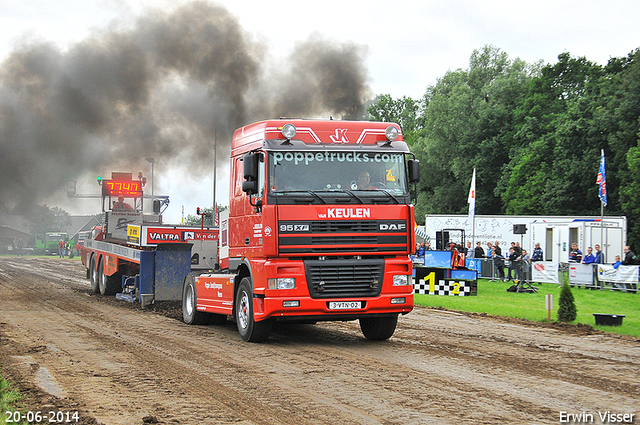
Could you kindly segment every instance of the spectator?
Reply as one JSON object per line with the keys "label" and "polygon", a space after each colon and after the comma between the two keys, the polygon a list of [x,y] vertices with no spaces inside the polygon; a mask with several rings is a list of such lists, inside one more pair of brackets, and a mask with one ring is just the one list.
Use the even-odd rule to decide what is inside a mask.
{"label": "spectator", "polygon": [[472,247],[472,243],[471,241],[467,241],[467,246],[465,250],[466,259],[467,258],[473,258],[474,254],[474,250]]}
{"label": "spectator", "polygon": [[540,246],[540,242],[537,242],[534,249],[533,254],[531,257],[531,261],[533,262],[538,261],[543,261],[543,251]]}
{"label": "spectator", "polygon": [[519,272],[521,273],[519,277],[522,280],[530,280],[531,276],[530,265],[531,259],[527,251],[523,249],[521,255],[519,259],[521,261],[520,266]]}
{"label": "spectator", "polygon": [[80,245],[79,241],[75,244],[74,248],[76,251],[76,255],[80,256],[80,251],[82,246]]}
{"label": "spectator", "polygon": [[424,243],[425,249],[425,251],[430,250],[431,250],[430,245],[430,244],[428,241],[425,245]]}
{"label": "spectator", "polygon": [[595,257],[592,252],[592,247],[588,247],[588,251],[587,255],[583,258],[582,263],[585,264],[591,264],[595,263]]}
{"label": "spectator", "polygon": [[595,247],[596,251],[594,263],[599,264],[603,264],[605,263],[604,259],[604,255],[602,253],[600,247],[600,245],[596,244]]}
{"label": "spectator", "polygon": [[582,253],[578,248],[577,243],[573,242],[571,246],[571,250],[569,254],[569,262],[572,263],[580,263],[582,259]]}
{"label": "spectator", "polygon": [[505,279],[504,267],[505,267],[504,257],[497,253],[494,253],[493,256],[494,267],[497,273],[497,276],[499,279],[504,281]]}
{"label": "spectator", "polygon": [[17,244],[17,251],[16,255],[18,256],[22,256],[25,254],[23,253],[24,247],[24,242],[22,238],[20,238]]}
{"label": "spectator", "polygon": [[620,258],[620,255],[616,255],[615,258],[615,263],[614,261],[613,266],[616,270],[622,263],[622,262]]}
{"label": "spectator", "polygon": [[622,260],[622,265],[635,265],[636,263],[636,254],[631,251],[629,246],[625,246],[624,249],[625,256],[623,262]]}
{"label": "spectator", "polygon": [[59,256],[60,258],[64,258],[65,254],[65,244],[63,240],[61,239],[59,239],[58,247],[59,249]]}
{"label": "spectator", "polygon": [[515,252],[517,256],[520,256],[521,254],[521,248],[518,246],[520,245],[515,243],[517,242],[511,242],[511,248],[514,249]]}
{"label": "spectator", "polygon": [[501,256],[502,256],[501,248],[499,246],[499,241],[495,241],[495,243],[493,251],[496,255]]}
{"label": "spectator", "polygon": [[420,257],[424,257],[425,253],[425,250],[424,243],[421,243],[418,247],[416,251],[416,256]]}
{"label": "spectator", "polygon": [[486,257],[489,259],[491,259],[493,256],[493,252],[494,252],[493,248],[493,244],[491,242],[487,242],[487,253]]}
{"label": "spectator", "polygon": [[[515,244],[509,249],[509,260],[507,280],[510,281],[516,279],[516,281],[519,277],[518,269],[517,268],[518,262],[517,260],[519,257],[515,249]],[[514,272],[512,278],[512,271]]]}
{"label": "spectator", "polygon": [[477,242],[477,245],[474,251],[474,257],[477,258],[483,258],[485,257],[485,253],[484,250],[481,245],[481,242]]}

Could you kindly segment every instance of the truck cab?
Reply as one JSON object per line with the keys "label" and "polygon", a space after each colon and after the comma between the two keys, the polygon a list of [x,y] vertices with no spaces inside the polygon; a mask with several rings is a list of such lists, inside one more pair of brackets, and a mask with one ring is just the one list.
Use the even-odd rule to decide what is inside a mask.
{"label": "truck cab", "polygon": [[[270,120],[248,125],[235,131],[232,142],[230,172],[230,202],[228,225],[221,221],[221,229],[228,227],[228,235],[220,235],[228,246],[221,246],[222,267],[232,275],[233,293],[218,293],[219,298],[233,297],[233,310],[241,336],[247,341],[258,341],[267,338],[273,320],[288,321],[358,320],[367,339],[387,339],[393,334],[399,314],[407,314],[413,307],[412,263],[409,258],[414,246],[414,210],[411,204],[410,183],[418,180],[418,162],[409,151],[397,124],[373,122],[284,120]],[[199,311],[222,312],[200,306]]]}

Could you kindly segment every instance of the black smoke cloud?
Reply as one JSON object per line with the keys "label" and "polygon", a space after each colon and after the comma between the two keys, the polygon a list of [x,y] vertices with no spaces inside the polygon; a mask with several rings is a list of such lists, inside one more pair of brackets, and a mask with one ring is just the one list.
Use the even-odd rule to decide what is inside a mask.
{"label": "black smoke cloud", "polygon": [[63,51],[48,42],[31,42],[16,48],[0,66],[0,208],[19,208],[65,196],[63,189],[68,181],[119,171],[135,171],[145,168],[144,158],[149,157],[195,175],[211,168],[214,140],[218,140],[218,163],[225,164],[233,129],[257,120],[285,116],[291,117],[338,116],[360,118],[364,111],[364,102],[370,95],[367,70],[365,64],[366,48],[350,43],[339,43],[315,35],[297,45],[289,57],[267,62],[268,48],[252,40],[226,8],[197,0],[168,13],[155,11],[140,17],[130,29],[97,33]]}

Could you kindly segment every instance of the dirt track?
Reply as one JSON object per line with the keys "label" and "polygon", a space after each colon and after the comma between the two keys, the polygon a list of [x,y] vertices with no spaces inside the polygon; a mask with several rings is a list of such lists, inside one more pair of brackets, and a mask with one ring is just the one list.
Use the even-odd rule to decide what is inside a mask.
{"label": "dirt track", "polygon": [[81,263],[71,260],[0,257],[0,364],[4,376],[19,384],[21,391],[27,395],[29,410],[79,411],[80,423],[127,424],[157,423],[168,424],[497,424],[561,424],[561,414],[591,413],[594,423],[601,423],[598,413],[634,414],[633,423],[640,423],[640,341],[603,335],[587,327],[546,327],[514,321],[421,308],[401,318],[396,333],[389,341],[378,343],[364,339],[356,322],[278,326],[265,344],[244,343],[231,320],[224,326],[191,327],[181,323],[179,310],[170,304],[143,311],[138,306],[90,294]]}

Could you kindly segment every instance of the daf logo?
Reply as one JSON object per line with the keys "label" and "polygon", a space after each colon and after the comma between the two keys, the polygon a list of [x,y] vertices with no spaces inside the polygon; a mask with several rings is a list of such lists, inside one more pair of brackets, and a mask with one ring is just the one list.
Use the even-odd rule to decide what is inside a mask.
{"label": "daf logo", "polygon": [[380,230],[383,231],[402,231],[406,230],[406,226],[404,223],[392,224],[394,223],[390,224],[380,224]]}

